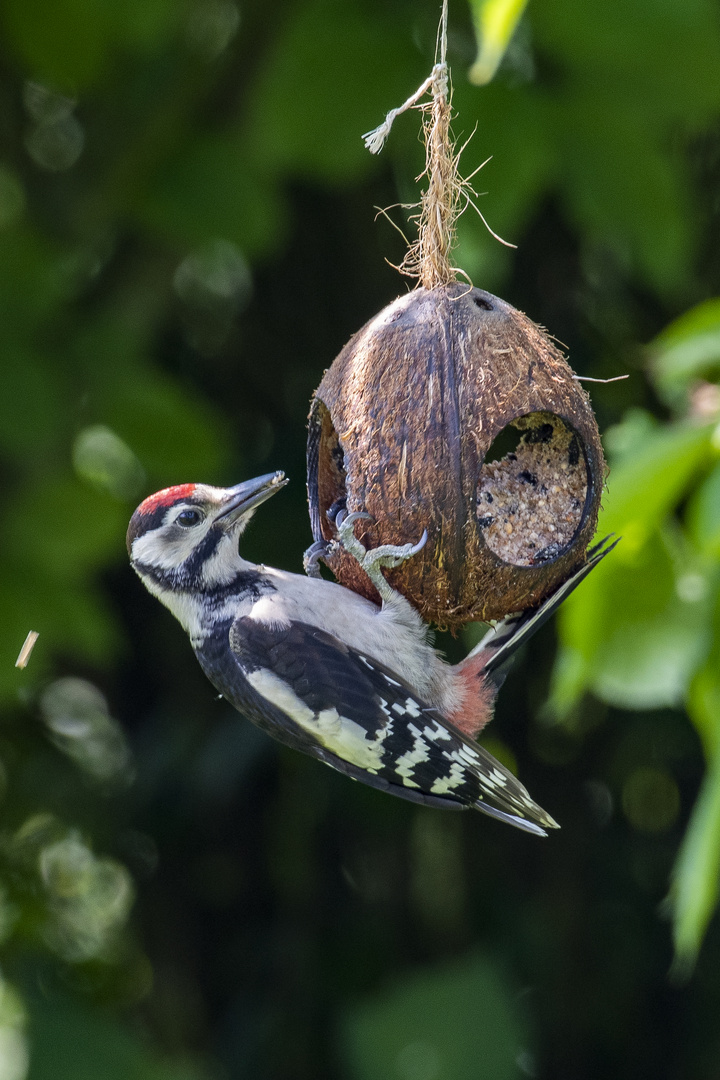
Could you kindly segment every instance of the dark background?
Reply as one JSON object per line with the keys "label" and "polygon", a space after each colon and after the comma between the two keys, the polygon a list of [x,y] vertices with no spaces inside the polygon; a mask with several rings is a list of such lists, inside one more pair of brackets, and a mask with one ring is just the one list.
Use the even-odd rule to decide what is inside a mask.
{"label": "dark background", "polygon": [[[451,3],[449,45],[458,136],[466,175],[492,155],[474,182],[488,223],[518,250],[499,246],[471,210],[461,219],[456,265],[551,330],[581,375],[629,380],[589,386],[612,466],[601,529],[623,532],[624,542],[566,606],[558,634],[547,627],[513,667],[485,745],[513,766],[563,829],[544,842],[475,815],[445,815],[380,795],[274,744],[214,696],[180,628],[128,570],[123,534],[135,504],[157,487],[199,480],[225,485],[282,467],[293,483],[259,512],[243,544],[244,556],[298,571],[310,536],[304,489],[305,420],[312,391],[347,338],[409,285],[387,264],[401,261],[404,242],[374,208],[414,201],[423,160],[418,114],[400,117],[380,158],[369,156],[359,138],[420,85],[432,66],[438,6],[425,0],[246,0],[5,0],[0,11],[0,475],[2,483],[0,618],[0,942],[0,1080],[164,1080],[451,1080],[720,1077],[720,935],[713,921],[720,846],[720,501],[719,442],[720,294],[720,11],[710,0],[609,0],[601,5],[530,4],[493,83],[479,88],[467,81],[476,48],[469,5]],[[27,669],[12,666],[28,630],[41,634]],[[443,642],[455,660],[467,646],[468,639]]]}

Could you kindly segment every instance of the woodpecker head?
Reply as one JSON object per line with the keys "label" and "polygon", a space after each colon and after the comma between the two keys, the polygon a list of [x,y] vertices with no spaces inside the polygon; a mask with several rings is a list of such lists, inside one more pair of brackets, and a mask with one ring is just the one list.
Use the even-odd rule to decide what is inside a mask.
{"label": "woodpecker head", "polygon": [[149,590],[173,608],[170,598],[174,596],[205,593],[231,582],[243,568],[250,568],[238,555],[238,541],[256,508],[287,483],[283,472],[264,475],[227,489],[201,484],[188,484],[167,488],[147,498],[133,514],[126,535],[131,564]]}

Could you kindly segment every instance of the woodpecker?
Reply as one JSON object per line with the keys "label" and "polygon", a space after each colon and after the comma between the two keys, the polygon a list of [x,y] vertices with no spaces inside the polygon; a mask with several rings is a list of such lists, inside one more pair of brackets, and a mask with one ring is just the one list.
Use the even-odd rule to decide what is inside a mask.
{"label": "woodpecker", "polygon": [[416,545],[386,546],[367,550],[354,533],[355,522],[369,515],[336,510],[338,540],[358,562],[378,590],[380,606],[321,576],[316,566],[324,545],[313,545],[306,554],[306,576],[251,563],[239,555],[239,540],[256,508],[288,483],[283,472],[274,472],[225,489],[202,484],[188,484],[167,488],[147,498],[133,514],[126,538],[131,564],[147,588],[179,619],[210,682],[240,712],[280,742],[304,752],[358,781],[417,803],[451,809],[473,808],[541,837],[558,824],[531,797],[514,775],[473,740],[488,721],[509,660],[610,549],[603,540],[580,569],[537,609],[499,621],[461,663],[451,666],[433,649],[428,628],[411,604],[389,585],[381,571],[414,556],[426,542],[426,533]]}

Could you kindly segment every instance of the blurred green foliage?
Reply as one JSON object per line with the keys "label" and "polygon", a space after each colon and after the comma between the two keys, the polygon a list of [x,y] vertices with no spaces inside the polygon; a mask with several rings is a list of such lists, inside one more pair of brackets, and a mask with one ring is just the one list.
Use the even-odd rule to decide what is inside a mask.
{"label": "blurred green foliage", "polygon": [[708,770],[676,864],[670,898],[674,913],[677,970],[691,967],[718,899],[720,864],[720,658],[718,647],[718,613],[720,609],[720,549],[717,542],[720,517],[720,388],[720,311],[716,301],[705,301],[673,322],[648,348],[649,378],[673,414],[662,424],[645,411],[633,410],[606,435],[612,473],[598,529],[624,537],[616,558],[601,568],[587,587],[564,606],[559,620],[561,645],[549,708],[567,719],[587,689],[611,704],[633,708],[684,707],[696,727],[707,758]]}
{"label": "blurred green foliage", "polygon": [[[423,157],[417,117],[402,116],[379,160],[366,153],[361,138],[423,81],[433,61],[439,5],[433,0],[280,0],[270,9],[254,0],[6,0],[0,9],[0,473],[3,483],[0,649],[0,1080],[131,1077],[455,1080],[465,1077],[715,1077],[720,1063],[717,898],[720,867],[720,315],[720,15],[711,0],[611,0],[603,5],[531,4],[509,37],[522,4],[451,3],[449,38],[458,137],[475,133],[462,158],[466,175],[483,162],[481,210],[518,252],[499,246],[470,213],[460,221],[457,265],[558,334],[581,376],[631,378],[592,387],[611,467],[600,528],[624,539],[563,608],[556,659],[545,631],[504,687],[492,739],[564,828],[544,845],[468,815],[447,817],[382,797],[275,746],[213,698],[180,631],[129,575],[122,537],[134,503],[154,488],[191,480],[228,483],[279,467],[294,485],[261,513],[245,543],[248,556],[297,570],[310,535],[303,495],[304,423],[310,394],[345,339],[405,287],[384,261],[399,262],[403,245],[373,207],[415,202]],[[467,78],[474,62],[507,49],[493,81],[480,89]],[[672,915],[676,977],[694,976],[682,989],[667,979],[674,953],[657,905]],[[29,629],[41,634],[25,670],[12,666]]]}
{"label": "blurred green foliage", "polygon": [[495,75],[527,5],[527,0],[469,0],[478,43],[478,51],[477,56],[468,74],[470,81],[476,85],[486,85]]}
{"label": "blurred green foliage", "polygon": [[420,1080],[424,1077],[442,1076],[448,1080],[513,1080],[518,1074],[518,1060],[531,1070],[534,1064],[524,1048],[529,1037],[527,1021],[508,981],[487,956],[480,954],[404,980],[400,986],[390,987],[369,1004],[365,1004],[349,1013],[344,1041],[351,1074],[362,1080],[374,1080],[392,1070],[395,1075],[406,1080]]}

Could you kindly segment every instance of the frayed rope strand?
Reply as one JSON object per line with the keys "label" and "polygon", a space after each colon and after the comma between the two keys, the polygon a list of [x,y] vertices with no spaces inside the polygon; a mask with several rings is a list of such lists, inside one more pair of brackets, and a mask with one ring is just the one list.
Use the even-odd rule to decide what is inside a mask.
{"label": "frayed rope strand", "polygon": [[451,109],[447,66],[443,62],[434,69],[437,75],[432,84],[432,104],[424,106],[425,120],[426,167],[427,189],[422,193],[418,225],[418,239],[409,249],[402,264],[403,272],[418,279],[426,289],[445,284],[455,279],[450,257],[456,238],[455,224],[460,210],[462,184],[458,177],[457,161],[450,131]]}
{"label": "frayed rope strand", "polygon": [[382,149],[396,117],[416,106],[426,94],[431,93],[433,100],[420,106],[424,114],[424,138],[426,150],[426,165],[424,175],[428,181],[427,188],[422,194],[418,213],[410,218],[418,224],[418,239],[411,244],[399,269],[402,273],[415,278],[428,289],[455,280],[455,272],[449,258],[455,242],[455,222],[460,211],[462,183],[458,180],[457,163],[450,131],[451,113],[449,71],[446,58],[447,48],[447,0],[444,0],[439,28],[435,64],[429,77],[400,107],[389,112],[383,123],[363,137],[369,151],[376,154]]}
{"label": "frayed rope strand", "polygon": [[[456,242],[456,221],[468,204],[476,210],[493,237],[509,247],[513,247],[492,231],[473,201],[477,196],[471,185],[472,176],[466,180],[459,175],[459,160],[464,146],[457,153],[450,128],[452,116],[450,75],[447,63],[447,0],[444,0],[438,34],[436,62],[429,77],[402,105],[388,113],[383,123],[363,136],[366,148],[375,155],[380,152],[397,117],[412,108],[420,108],[424,114],[423,131],[426,153],[425,169],[421,178],[427,179],[427,187],[422,193],[417,213],[409,218],[418,226],[418,237],[409,247],[399,270],[429,289],[457,280],[458,270],[452,265],[451,254]],[[420,103],[425,94],[431,94],[431,101]]]}
{"label": "frayed rope strand", "polygon": [[389,111],[384,121],[372,131],[366,133],[362,136],[365,146],[371,153],[376,154],[380,153],[388,137],[394,121],[397,117],[411,108],[433,87],[439,68],[444,69],[444,76],[447,86],[447,65],[444,63],[435,65],[431,74],[412,96],[408,98],[402,105]]}

